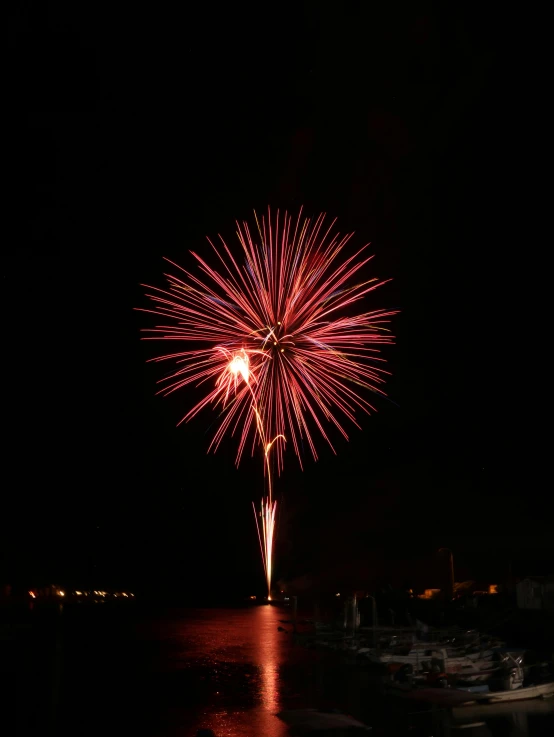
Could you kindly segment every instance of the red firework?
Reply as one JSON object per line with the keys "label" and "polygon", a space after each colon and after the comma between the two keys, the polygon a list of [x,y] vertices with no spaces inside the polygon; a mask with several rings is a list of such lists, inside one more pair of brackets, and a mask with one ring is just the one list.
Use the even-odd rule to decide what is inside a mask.
{"label": "red firework", "polygon": [[[147,311],[166,318],[166,322],[148,330],[151,340],[177,341],[178,350],[151,360],[175,362],[176,366],[171,375],[161,380],[161,393],[166,395],[190,384],[207,388],[203,397],[180,421],[187,421],[208,405],[219,405],[225,410],[209,448],[216,450],[225,434],[239,434],[237,465],[247,445],[285,435],[301,462],[302,443],[306,442],[316,460],[315,430],[333,447],[326,426],[333,425],[347,438],[343,423],[345,417],[359,427],[356,412],[370,412],[374,407],[358,392],[365,389],[381,394],[385,372],[379,346],[394,342],[386,326],[395,311],[373,310],[353,314],[364,296],[386,282],[375,279],[358,282],[354,279],[372,257],[365,255],[367,245],[348,258],[340,258],[352,234],[342,237],[331,233],[335,220],[327,228],[324,213],[312,221],[299,214],[294,222],[288,214],[272,216],[269,210],[252,232],[247,222],[236,225],[243,259],[237,260],[221,236],[219,246],[208,239],[220,264],[214,269],[198,254],[192,253],[199,266],[198,275],[169,262],[181,275],[167,274],[168,289],[147,287],[154,307]],[[284,443],[277,443],[275,450],[278,472],[283,468]]]}

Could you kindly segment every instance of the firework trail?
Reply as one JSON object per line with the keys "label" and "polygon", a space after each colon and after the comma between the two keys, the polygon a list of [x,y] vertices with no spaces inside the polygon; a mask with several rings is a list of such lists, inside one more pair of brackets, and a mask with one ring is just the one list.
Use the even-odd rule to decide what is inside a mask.
{"label": "firework trail", "polygon": [[[190,384],[207,388],[201,400],[180,420],[188,421],[208,405],[220,408],[220,422],[208,450],[216,450],[225,435],[238,435],[237,466],[247,446],[253,452],[259,442],[264,450],[264,469],[268,479],[268,495],[262,501],[258,531],[267,580],[270,588],[276,504],[272,497],[270,450],[276,440],[287,438],[302,466],[301,451],[304,442],[317,460],[314,433],[319,433],[334,450],[327,427],[332,425],[347,439],[344,417],[359,427],[355,414],[375,409],[358,391],[363,389],[384,395],[381,388],[386,374],[379,346],[394,342],[386,326],[395,311],[356,311],[357,305],[367,294],[386,282],[373,279],[358,282],[354,279],[372,257],[365,255],[366,245],[348,258],[340,258],[352,234],[342,237],[331,233],[335,220],[327,227],[323,213],[313,221],[299,214],[295,221],[288,214],[272,216],[268,209],[268,216],[256,221],[256,230],[251,231],[248,223],[236,224],[244,261],[239,262],[221,237],[218,246],[208,239],[218,261],[217,270],[193,251],[200,272],[199,276],[169,261],[179,275],[165,274],[169,286],[165,289],[147,287],[153,307],[145,311],[165,318],[165,323],[149,329],[149,340],[176,341],[177,350],[151,360],[175,362],[176,367],[161,383],[160,393],[167,395]],[[278,474],[283,469],[285,443],[276,443],[274,455]]]}
{"label": "firework trail", "polygon": [[[268,599],[271,600],[272,560],[273,556],[273,543],[275,528],[277,502],[273,498],[270,453],[273,444],[278,440],[287,441],[283,435],[277,436],[268,442],[265,434],[262,416],[256,404],[256,398],[250,383],[249,357],[243,350],[234,355],[230,355],[227,370],[218,380],[226,387],[227,398],[231,383],[236,391],[237,380],[240,375],[250,390],[253,402],[252,409],[255,415],[259,437],[263,446],[265,463],[264,468],[267,474],[268,490],[268,497],[262,497],[259,516],[261,521],[258,523],[258,514],[254,502],[252,503],[268,591]],[[227,350],[221,349],[225,355]]]}

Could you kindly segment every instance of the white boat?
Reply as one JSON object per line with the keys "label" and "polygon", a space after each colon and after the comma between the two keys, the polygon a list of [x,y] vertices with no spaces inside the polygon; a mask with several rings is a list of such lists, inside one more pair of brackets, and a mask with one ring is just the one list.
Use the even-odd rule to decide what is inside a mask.
{"label": "white boat", "polygon": [[[524,686],[525,680],[524,659],[522,653],[502,650],[504,673],[501,684],[503,689],[490,691],[488,686],[479,687],[480,693],[474,691],[471,695],[473,702],[490,704],[540,698],[547,698],[554,697],[554,679]],[[458,691],[466,690],[459,687]],[[472,689],[467,689],[468,694]]]}
{"label": "white boat", "polygon": [[[478,693],[474,691],[454,688],[411,688],[403,684],[398,684],[394,690],[397,695],[413,700],[437,704],[449,708],[456,708],[455,716],[463,717],[467,708],[467,717],[481,715],[489,710],[491,714],[502,706],[517,708],[515,704],[533,703],[533,701],[547,704],[547,709],[554,712],[554,681],[545,683],[498,691],[490,691]],[[391,694],[394,689],[390,688],[386,691]]]}
{"label": "white boat", "polygon": [[495,704],[503,702],[528,700],[529,699],[543,698],[545,699],[554,697],[554,681],[541,684],[495,692],[489,692],[481,694],[468,694],[468,705],[483,704]]}
{"label": "white boat", "polygon": [[[463,710],[473,708],[478,706],[484,708],[489,705],[518,701],[527,701],[531,699],[553,700],[551,709],[554,711],[554,680],[549,683],[539,683],[538,685],[528,686],[521,688],[508,689],[505,691],[490,691],[486,693],[478,694],[467,693],[468,698],[466,702],[458,703],[456,708]],[[458,694],[463,693],[462,689],[451,689],[450,694]]]}
{"label": "white boat", "polygon": [[409,664],[413,666],[415,672],[419,672],[432,669],[435,664],[446,674],[471,673],[476,675],[485,670],[490,670],[494,651],[490,650],[481,653],[461,654],[453,654],[444,649],[416,649],[405,655],[399,655],[392,653],[380,653],[369,651],[365,653],[371,662],[382,664]]}

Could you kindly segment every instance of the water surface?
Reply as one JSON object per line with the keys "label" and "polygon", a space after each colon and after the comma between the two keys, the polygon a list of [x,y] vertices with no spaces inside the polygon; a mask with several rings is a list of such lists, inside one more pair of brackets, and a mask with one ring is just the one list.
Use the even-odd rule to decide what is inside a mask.
{"label": "water surface", "polygon": [[[422,708],[380,695],[370,674],[340,662],[336,655],[308,649],[293,642],[290,625],[279,622],[289,616],[287,611],[270,605],[239,609],[177,609],[154,613],[137,610],[94,607],[88,610],[67,607],[61,614],[32,614],[17,633],[17,640],[8,641],[1,669],[9,676],[3,733],[49,735],[147,735],[151,737],[193,737],[199,728],[212,728],[218,737],[284,737],[288,732],[276,715],[283,708],[321,707],[342,709],[372,726],[374,737],[441,737],[445,733],[441,715],[433,722],[427,713],[410,714]],[[471,730],[473,737],[541,737],[554,734],[554,699],[496,707],[478,720],[486,723],[479,733]]]}

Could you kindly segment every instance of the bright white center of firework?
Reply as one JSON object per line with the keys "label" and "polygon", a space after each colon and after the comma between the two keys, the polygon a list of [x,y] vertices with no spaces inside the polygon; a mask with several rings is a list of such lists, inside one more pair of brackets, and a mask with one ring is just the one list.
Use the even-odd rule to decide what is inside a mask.
{"label": "bright white center of firework", "polygon": [[235,376],[241,375],[246,383],[249,379],[249,368],[247,360],[242,356],[235,356],[229,364],[229,369],[231,373]]}

